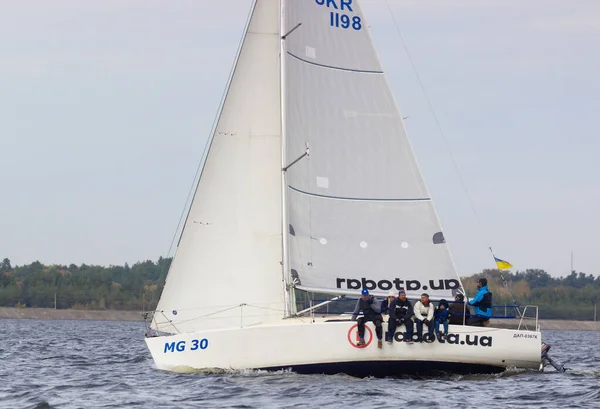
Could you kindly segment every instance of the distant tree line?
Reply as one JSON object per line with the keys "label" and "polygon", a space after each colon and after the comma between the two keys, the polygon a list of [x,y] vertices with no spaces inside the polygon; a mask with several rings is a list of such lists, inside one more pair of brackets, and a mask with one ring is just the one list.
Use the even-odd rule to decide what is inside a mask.
{"label": "distant tree line", "polygon": [[41,308],[110,310],[152,310],[156,307],[172,258],[161,258],[154,262],[149,260],[131,265],[118,266],[70,265],[44,265],[37,261],[27,265],[13,267],[7,257],[0,263],[0,306],[11,307],[37,307]]}
{"label": "distant tree line", "polygon": [[[553,277],[542,269],[528,269],[524,271],[511,272],[494,270],[490,269],[469,277],[462,278],[466,293],[471,296],[475,294],[477,290],[476,286],[478,278],[485,276],[488,280],[488,286],[493,295],[493,305],[514,305],[515,301],[519,305],[537,305],[539,309],[539,318],[547,319],[594,320],[594,305],[600,301],[600,275],[596,277],[592,275],[573,271],[567,277]],[[495,316],[498,309],[494,309]]]}
{"label": "distant tree line", "polygon": [[[24,266],[13,266],[7,257],[0,262],[0,307],[37,307],[41,308],[111,310],[152,310],[156,308],[172,258],[161,258],[155,262],[150,260],[122,266],[66,265],[44,265],[37,261]],[[473,297],[476,292],[476,282],[479,277],[487,277],[495,306],[512,305],[539,305],[540,318],[590,320],[594,319],[594,304],[600,301],[600,277],[575,271],[565,277],[553,277],[542,269],[528,269],[517,272],[490,270],[462,279],[467,295]],[[494,315],[501,313],[496,308]]]}

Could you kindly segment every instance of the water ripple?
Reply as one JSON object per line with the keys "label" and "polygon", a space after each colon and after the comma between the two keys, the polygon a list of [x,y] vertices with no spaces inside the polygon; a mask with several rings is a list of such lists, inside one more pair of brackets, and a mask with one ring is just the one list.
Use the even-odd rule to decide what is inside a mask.
{"label": "water ripple", "polygon": [[143,329],[138,323],[74,321],[3,320],[0,329],[0,380],[0,408],[66,409],[71,408],[187,408],[210,407],[245,408],[337,408],[351,405],[375,407],[396,407],[400,401],[403,406],[432,408],[454,406],[459,395],[462,407],[478,407],[484,395],[487,409],[518,407],[541,409],[560,407],[595,408],[600,400],[600,338],[597,332],[545,331],[544,340],[554,345],[551,356],[572,369],[563,375],[550,369],[544,373],[512,369],[496,375],[462,375],[442,374],[437,378],[405,377],[398,379],[360,379],[341,374],[329,376],[296,374],[288,370],[275,372],[255,371],[191,370],[187,373],[172,373],[157,370],[143,342]]}

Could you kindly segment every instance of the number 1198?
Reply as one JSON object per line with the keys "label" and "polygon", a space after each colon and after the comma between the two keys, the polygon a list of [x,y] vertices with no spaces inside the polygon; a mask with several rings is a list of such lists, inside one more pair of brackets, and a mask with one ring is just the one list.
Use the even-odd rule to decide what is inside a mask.
{"label": "number 1198", "polygon": [[362,26],[361,18],[359,16],[355,16],[351,18],[346,14],[342,14],[335,12],[330,12],[330,25],[333,27],[340,27],[346,29],[351,28],[355,30],[361,30]]}

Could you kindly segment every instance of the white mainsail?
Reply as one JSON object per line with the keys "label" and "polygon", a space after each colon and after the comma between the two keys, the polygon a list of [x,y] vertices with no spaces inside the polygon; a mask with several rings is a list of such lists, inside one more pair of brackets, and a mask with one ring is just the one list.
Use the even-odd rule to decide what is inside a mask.
{"label": "white mainsail", "polygon": [[418,297],[424,290],[434,297],[450,297],[461,288],[431,200],[412,150],[398,109],[375,51],[357,0],[286,0],[284,5],[285,25],[289,28],[300,26],[285,39],[286,154],[288,162],[298,157],[310,146],[310,155],[290,168],[286,174],[289,223],[289,248],[291,276],[297,280],[297,288],[318,292],[357,294],[364,285],[378,295],[404,288],[409,296]]}
{"label": "white mainsail", "polygon": [[280,74],[279,0],[257,0],[254,6],[203,168],[201,176],[167,280],[152,323],[154,329],[172,333],[250,325],[278,320],[283,317],[284,301],[282,282],[282,224]]}

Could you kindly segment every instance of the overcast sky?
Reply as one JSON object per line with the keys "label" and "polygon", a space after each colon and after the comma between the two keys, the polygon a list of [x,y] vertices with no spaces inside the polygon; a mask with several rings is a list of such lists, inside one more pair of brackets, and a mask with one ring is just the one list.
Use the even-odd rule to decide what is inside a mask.
{"label": "overcast sky", "polygon": [[[225,86],[251,1],[247,0],[34,1],[0,0],[0,255],[20,265],[37,260],[47,263],[119,264],[166,256]],[[543,268],[554,275],[568,274],[572,250],[576,270],[600,275],[600,258],[596,256],[600,226],[600,139],[597,125],[600,108],[600,0],[396,0],[369,0],[361,2],[376,46],[403,115],[408,116],[407,127],[460,274],[465,276],[494,266],[486,246],[493,245],[496,255],[513,263],[516,269]],[[448,150],[411,65],[387,5],[391,9],[444,134]],[[451,151],[476,211],[476,216],[451,159]]]}

